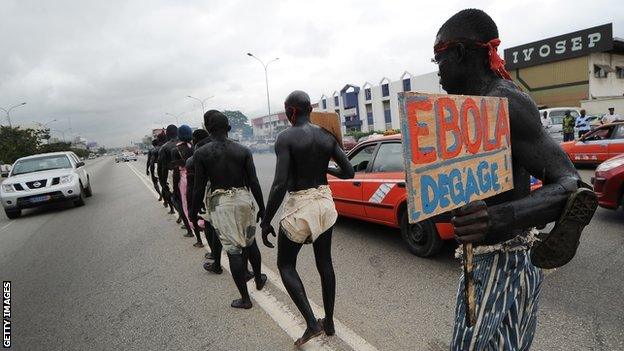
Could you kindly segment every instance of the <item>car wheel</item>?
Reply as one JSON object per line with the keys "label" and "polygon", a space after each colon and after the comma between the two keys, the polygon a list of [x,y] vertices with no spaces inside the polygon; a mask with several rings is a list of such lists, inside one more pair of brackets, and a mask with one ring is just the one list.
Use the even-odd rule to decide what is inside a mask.
{"label": "car wheel", "polygon": [[440,238],[435,225],[431,220],[426,220],[413,224],[409,224],[407,213],[403,212],[401,219],[401,233],[403,239],[411,253],[420,257],[429,257],[439,252],[444,242]]}
{"label": "car wheel", "polygon": [[21,210],[19,209],[15,210],[11,210],[5,209],[5,213],[8,218],[11,219],[15,219],[20,217],[21,215]]}
{"label": "car wheel", "polygon": [[87,197],[91,197],[92,195],[92,190],[90,182],[90,180],[88,177],[88,185],[86,189],[85,187],[85,196]]}
{"label": "car wheel", "polygon": [[76,207],[80,207],[85,205],[85,191],[81,183],[80,187],[80,191],[79,198],[74,201],[75,208]]}

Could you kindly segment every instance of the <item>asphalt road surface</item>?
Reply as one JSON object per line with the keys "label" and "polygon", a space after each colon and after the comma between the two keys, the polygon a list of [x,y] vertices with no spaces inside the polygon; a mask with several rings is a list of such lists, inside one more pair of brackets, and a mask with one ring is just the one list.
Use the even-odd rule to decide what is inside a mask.
{"label": "asphalt road surface", "polygon": [[[192,247],[194,239],[182,238],[184,231],[157,201],[145,174],[144,157],[137,162],[116,164],[110,156],[88,162],[94,194],[83,208],[74,208],[70,205],[56,205],[25,212],[21,219],[10,221],[0,214],[0,278],[12,281],[12,341],[14,350],[174,350],[292,350],[292,343],[303,331],[303,320],[284,290],[277,273],[275,249],[261,248],[265,270],[271,280],[264,292],[253,291],[254,309],[242,311],[228,307],[237,292],[229,273],[218,276],[205,272],[202,267],[205,250]],[[441,254],[431,259],[418,258],[410,254],[403,245],[398,230],[347,219],[340,219],[334,231],[333,252],[337,281],[336,318],[339,322],[337,336],[311,343],[306,349],[343,350],[447,350],[452,330],[455,297],[460,270],[458,261],[452,258],[453,244],[449,243]],[[596,216],[584,233],[577,257],[569,264],[547,274],[541,296],[539,322],[532,350],[624,350],[624,211],[598,210]],[[309,296],[315,306],[322,306],[320,284],[310,246],[301,250],[298,267]],[[274,170],[274,155],[256,155],[255,159],[266,202]],[[580,171],[587,180],[594,171],[587,169]]]}

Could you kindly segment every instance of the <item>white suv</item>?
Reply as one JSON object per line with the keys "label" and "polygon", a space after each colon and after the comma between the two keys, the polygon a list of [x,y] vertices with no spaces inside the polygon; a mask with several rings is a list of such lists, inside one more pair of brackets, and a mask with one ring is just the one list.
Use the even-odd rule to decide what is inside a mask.
{"label": "white suv", "polygon": [[73,201],[76,206],[85,205],[84,198],[92,195],[90,180],[83,161],[79,159],[77,155],[72,152],[55,152],[24,157],[17,160],[14,164],[8,178],[0,186],[0,198],[7,217],[11,219],[18,218],[21,214],[22,209],[37,207],[49,203],[65,201]]}

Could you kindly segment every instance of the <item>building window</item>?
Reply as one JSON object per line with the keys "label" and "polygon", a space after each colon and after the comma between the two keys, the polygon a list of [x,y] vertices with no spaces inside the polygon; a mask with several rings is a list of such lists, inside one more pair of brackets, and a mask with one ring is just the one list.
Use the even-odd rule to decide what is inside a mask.
{"label": "building window", "polygon": [[403,90],[404,92],[411,91],[411,79],[409,78],[405,78],[407,79],[403,79]]}
{"label": "building window", "polygon": [[324,110],[327,109],[327,103],[326,99],[323,99],[322,102],[322,107]]}
{"label": "building window", "polygon": [[611,67],[607,65],[598,64],[594,65],[594,77],[597,78],[607,78],[607,74],[609,73],[610,68]]}
{"label": "building window", "polygon": [[365,91],[365,100],[367,101],[371,100],[372,96],[371,98],[371,90],[370,88],[366,88]]}
{"label": "building window", "polygon": [[386,129],[391,129],[391,124],[392,120],[390,104],[389,101],[385,101],[383,102],[384,116],[384,120],[386,125]]}
{"label": "building window", "polygon": [[370,104],[366,104],[366,108],[367,122],[369,126],[369,127],[374,126],[374,121],[372,109],[372,105],[369,103]]}
{"label": "building window", "polygon": [[616,77],[619,79],[624,79],[624,67],[622,67],[616,66]]}
{"label": "building window", "polygon": [[388,83],[384,83],[386,84],[382,84],[381,89],[382,87],[382,97],[388,97],[389,95],[389,87]]}
{"label": "building window", "polygon": [[340,117],[340,110],[339,109],[335,109],[335,113]]}
{"label": "building window", "polygon": [[335,107],[339,106],[339,96],[334,96],[334,105]]}

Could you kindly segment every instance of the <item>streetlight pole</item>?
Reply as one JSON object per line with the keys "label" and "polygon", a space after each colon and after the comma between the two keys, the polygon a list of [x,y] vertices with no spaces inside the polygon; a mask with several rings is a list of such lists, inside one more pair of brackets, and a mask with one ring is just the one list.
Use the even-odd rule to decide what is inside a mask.
{"label": "streetlight pole", "polygon": [[[214,97],[214,95],[210,96],[206,98],[202,99],[188,95],[187,96],[187,97],[198,101],[201,105],[202,109],[202,117],[201,115],[202,125],[203,123],[203,118],[206,111],[205,110],[205,102],[210,99]],[[206,127],[205,125],[204,127]]]}
{"label": "streetlight pole", "polygon": [[71,129],[66,129],[65,131],[57,130],[52,130],[51,128],[51,131],[56,132],[61,134],[63,138],[63,142],[66,142],[65,133],[66,132],[70,130]]}
{"label": "streetlight pole", "polygon": [[7,109],[1,108],[0,106],[0,110],[3,110],[6,114],[7,119],[8,121],[9,127],[12,127],[10,116],[10,112],[15,108],[25,105],[26,105],[26,101],[22,103],[18,104]]}
{"label": "streetlight pole", "polygon": [[[33,123],[37,124],[43,128],[44,129],[46,129],[48,124],[52,123],[58,120],[55,119],[53,119],[45,123],[42,123],[37,121],[33,121]],[[48,133],[47,144],[49,144],[50,135]]]}
{"label": "streetlight pole", "polygon": [[267,104],[269,120],[270,132],[271,138],[273,138],[273,131],[271,118],[270,103],[269,87],[268,82],[268,73],[267,68],[271,63],[276,61],[280,59],[279,58],[275,58],[265,64],[262,60],[253,54],[249,52],[248,51],[247,55],[255,59],[259,62],[260,62],[264,69],[265,76],[266,90],[267,100]]}

